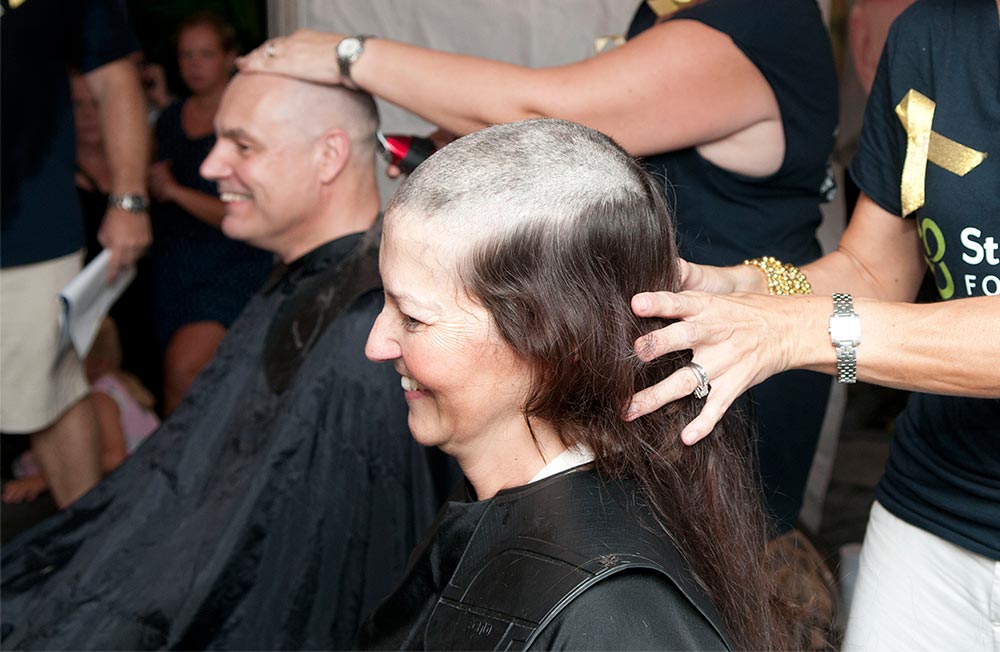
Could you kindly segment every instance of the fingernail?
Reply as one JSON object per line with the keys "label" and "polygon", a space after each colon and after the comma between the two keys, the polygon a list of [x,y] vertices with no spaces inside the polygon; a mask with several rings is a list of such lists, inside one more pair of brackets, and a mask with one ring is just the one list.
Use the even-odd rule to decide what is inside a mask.
{"label": "fingernail", "polygon": [[639,416],[638,411],[639,413],[638,405],[633,402],[628,407],[623,418],[627,421],[632,421]]}
{"label": "fingernail", "polygon": [[700,436],[697,431],[691,431],[686,433],[682,433],[681,437],[684,444],[690,446],[694,444],[699,440]]}
{"label": "fingernail", "polygon": [[642,295],[638,295],[633,298],[633,307],[634,311],[646,311],[649,307],[649,302],[648,298]]}

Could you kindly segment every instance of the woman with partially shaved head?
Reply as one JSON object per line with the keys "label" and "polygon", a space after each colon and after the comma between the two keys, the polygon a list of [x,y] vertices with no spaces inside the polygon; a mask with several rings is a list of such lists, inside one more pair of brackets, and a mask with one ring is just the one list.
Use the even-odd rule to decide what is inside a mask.
{"label": "woman with partially shaved head", "polygon": [[657,325],[632,315],[630,297],[646,288],[679,287],[673,221],[653,180],[619,146],[594,130],[566,121],[539,119],[488,128],[450,144],[418,167],[387,207],[380,260],[386,303],[369,336],[367,356],[394,365],[409,407],[409,426],[418,443],[438,447],[458,460],[469,482],[466,500],[447,504],[400,588],[374,614],[362,631],[360,647],[375,649],[771,649],[789,646],[786,624],[764,565],[765,520],[750,468],[746,433],[732,417],[719,427],[727,433],[687,448],[677,434],[700,407],[696,398],[677,401],[642,420],[628,422],[620,418],[634,391],[691,361],[681,353],[646,364],[633,353],[634,340]]}

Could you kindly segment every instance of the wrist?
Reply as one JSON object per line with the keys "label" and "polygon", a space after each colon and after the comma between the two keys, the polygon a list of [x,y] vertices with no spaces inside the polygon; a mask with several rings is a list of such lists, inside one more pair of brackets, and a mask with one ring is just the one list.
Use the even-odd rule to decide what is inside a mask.
{"label": "wrist", "polygon": [[744,263],[736,266],[732,267],[734,284],[733,292],[744,292],[760,294],[768,294],[767,276],[758,267]]}
{"label": "wrist", "polygon": [[828,373],[835,369],[836,363],[835,349],[831,347],[829,333],[830,297],[810,296],[806,297],[784,297],[779,300],[782,310],[781,328],[777,332],[784,349],[785,366],[783,370],[794,369],[807,369]]}
{"label": "wrist", "polygon": [[113,208],[120,209],[133,214],[145,214],[148,210],[149,202],[148,198],[144,193],[132,192],[125,192],[121,193],[113,193],[109,195],[107,203],[108,208]]}
{"label": "wrist", "polygon": [[812,294],[812,289],[804,273],[797,267],[791,264],[782,262],[771,256],[765,256],[744,261],[742,265],[759,269],[764,278],[764,286],[768,294],[777,295],[807,295]]}
{"label": "wrist", "polygon": [[828,330],[836,357],[836,375],[839,383],[852,384],[857,381],[857,350],[861,342],[861,319],[854,309],[853,298],[850,294],[842,293],[836,293],[832,295],[833,303],[833,311],[829,319],[829,326]]}
{"label": "wrist", "polygon": [[335,52],[339,83],[344,86],[356,90],[360,88],[353,76],[354,65],[362,58],[365,53],[367,41],[373,37],[369,35],[357,34],[343,37],[336,45]]}

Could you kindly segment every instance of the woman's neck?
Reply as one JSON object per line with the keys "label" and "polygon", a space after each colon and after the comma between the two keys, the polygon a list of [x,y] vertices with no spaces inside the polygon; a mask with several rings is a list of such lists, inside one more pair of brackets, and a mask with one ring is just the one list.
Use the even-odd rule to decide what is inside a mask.
{"label": "woman's neck", "polygon": [[190,96],[187,101],[191,103],[191,107],[201,112],[202,111],[210,112],[214,116],[219,106],[226,86],[222,85],[199,94]]}
{"label": "woman's neck", "polygon": [[474,487],[478,501],[494,497],[500,490],[521,486],[528,483],[547,464],[567,449],[552,426],[534,419],[530,431],[522,416],[520,417],[505,428],[497,428],[493,433],[481,435],[460,450],[446,451],[455,457],[469,482]]}

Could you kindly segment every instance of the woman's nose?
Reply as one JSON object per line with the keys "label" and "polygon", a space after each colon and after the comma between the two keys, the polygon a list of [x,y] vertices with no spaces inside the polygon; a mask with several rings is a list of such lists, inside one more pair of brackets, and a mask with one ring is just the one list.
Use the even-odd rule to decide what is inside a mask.
{"label": "woman's nose", "polygon": [[388,317],[382,311],[377,317],[370,332],[365,349],[365,353],[369,360],[376,362],[381,362],[393,360],[401,356],[400,349],[397,341],[392,335]]}

